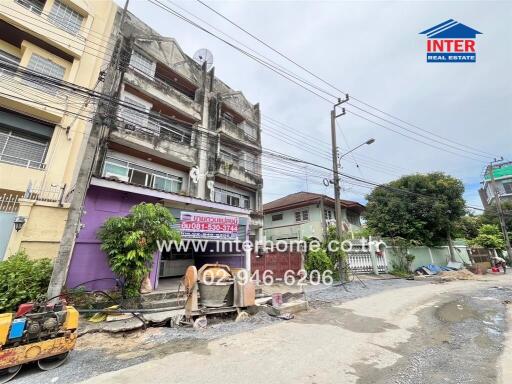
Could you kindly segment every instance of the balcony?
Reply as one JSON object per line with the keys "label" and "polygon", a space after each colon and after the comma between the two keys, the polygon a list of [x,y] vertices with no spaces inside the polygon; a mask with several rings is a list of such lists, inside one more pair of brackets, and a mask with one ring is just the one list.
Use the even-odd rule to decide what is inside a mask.
{"label": "balcony", "polygon": [[220,133],[224,134],[233,140],[248,146],[256,149],[260,148],[260,144],[258,143],[257,136],[250,135],[244,130],[243,126],[234,123],[226,119],[222,119],[219,129]]}
{"label": "balcony", "polygon": [[134,124],[132,119],[127,119],[120,116],[111,137],[114,141],[132,148],[146,152],[153,153],[158,156],[164,158],[189,166],[195,165],[196,159],[196,154],[197,150],[191,146],[191,127],[186,127],[161,117],[152,116],[145,122]]}
{"label": "balcony", "polygon": [[124,80],[125,82],[145,94],[161,102],[191,118],[198,121],[201,120],[200,106],[196,102],[156,77],[150,77],[132,68],[129,68],[125,75]]}
{"label": "balcony", "polygon": [[30,31],[32,35],[53,45],[75,57],[81,57],[86,46],[88,33],[88,27],[87,18],[83,21],[83,25],[78,27],[65,24],[58,18],[51,15],[51,4],[48,2],[33,0],[5,0],[0,6],[0,16],[8,23],[14,25],[19,28]]}
{"label": "balcony", "polygon": [[64,110],[67,99],[65,94],[54,85],[44,84],[34,79],[24,79],[14,73],[16,67],[12,66],[8,68],[0,68],[0,103],[5,106],[11,107],[19,111],[37,116],[45,120],[59,123],[64,115]]}
{"label": "balcony", "polygon": [[238,163],[222,156],[216,163],[215,174],[223,176],[237,183],[256,188],[258,185],[262,183],[262,178],[260,174],[255,170],[248,170]]}

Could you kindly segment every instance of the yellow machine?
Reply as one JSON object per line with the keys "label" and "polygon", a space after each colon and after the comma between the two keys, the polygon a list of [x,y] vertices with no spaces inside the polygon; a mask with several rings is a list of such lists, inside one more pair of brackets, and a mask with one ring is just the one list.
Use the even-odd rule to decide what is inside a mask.
{"label": "yellow machine", "polygon": [[23,364],[36,361],[40,369],[47,370],[55,368],[64,363],[70,351],[74,348],[77,337],[78,320],[79,314],[75,307],[56,304],[52,306],[41,305],[42,304],[22,304],[16,313],[8,313],[0,314],[0,384],[7,382],[16,376]]}

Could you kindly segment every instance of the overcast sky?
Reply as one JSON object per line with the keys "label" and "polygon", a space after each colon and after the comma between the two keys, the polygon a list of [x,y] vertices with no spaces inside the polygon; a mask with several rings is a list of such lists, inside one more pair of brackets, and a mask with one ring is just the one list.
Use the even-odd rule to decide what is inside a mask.
{"label": "overcast sky", "polygon": [[[512,160],[512,124],[510,116],[512,108],[512,2],[433,2],[378,2],[364,1],[311,2],[215,1],[208,4],[302,65],[345,92],[394,116],[454,141]],[[252,103],[259,102],[264,116],[284,123],[293,128],[280,129],[267,123],[263,124],[263,146],[331,167],[328,159],[330,138],[329,104],[253,61],[216,39],[143,0],[131,0],[129,10],[164,35],[174,37],[186,53],[193,55],[199,48],[207,48],[213,53],[216,75],[233,88],[242,91]],[[407,173],[442,171],[464,180],[468,204],[481,206],[477,191],[486,159],[472,160],[416,142],[347,113],[337,121],[347,140],[338,131],[338,142],[343,151],[369,139],[376,138],[375,144],[363,147],[344,159],[342,172],[377,182],[387,182]],[[477,39],[477,63],[426,63],[426,39],[420,32],[449,19],[454,19],[481,32]],[[332,188],[322,186],[322,171],[310,168],[285,176],[266,166],[264,161],[264,201],[268,202],[289,193],[304,190],[332,195]],[[322,84],[238,30],[196,1],[161,1],[183,14],[185,9],[287,68],[325,88]],[[345,183],[342,198],[363,201],[367,188]],[[380,120],[382,124],[407,135],[411,133]],[[389,118],[366,106],[353,103],[385,118]],[[416,128],[395,120],[399,125],[420,133]],[[378,119],[352,108],[356,112],[374,120]],[[439,146],[435,142],[416,136],[420,140]],[[443,146],[448,152],[454,149]]]}

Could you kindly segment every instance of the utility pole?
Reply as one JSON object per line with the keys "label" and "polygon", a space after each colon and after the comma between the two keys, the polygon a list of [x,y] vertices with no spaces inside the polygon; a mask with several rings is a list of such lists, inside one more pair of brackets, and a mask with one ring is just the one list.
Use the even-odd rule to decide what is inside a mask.
{"label": "utility pole", "polygon": [[[106,71],[104,89],[110,90],[107,98],[101,98],[98,104],[98,108],[91,127],[91,131],[87,142],[75,185],[62,238],[59,247],[59,251],[55,260],[52,274],[47,293],[48,299],[52,299],[60,295],[62,288],[65,284],[75,242],[76,235],[79,231],[83,205],[90,182],[95,160],[98,150],[105,124],[106,117],[111,111],[111,100],[118,101],[117,95],[112,94],[115,89],[116,93],[120,88],[116,84],[116,73],[120,64],[123,47],[123,36],[119,33],[120,41],[118,39],[117,50],[111,60],[109,67]],[[126,0],[121,16],[119,25],[121,30],[126,16],[129,0]],[[118,79],[122,78],[122,74]]]}
{"label": "utility pole", "polygon": [[[337,103],[333,107],[330,114],[331,122],[332,157],[333,165],[333,179],[335,199],[335,215],[338,239],[341,243],[343,228],[342,229],[341,207],[341,190],[339,172],[338,166],[341,162],[338,165],[338,152],[336,140],[336,119],[346,113],[344,107],[339,115],[335,109],[350,99],[348,93],[343,101],[340,97]],[[339,265],[340,279],[346,280],[347,272],[344,267],[345,260],[341,260]]]}
{"label": "utility pole", "polygon": [[496,186],[495,181],[493,170],[494,170],[493,163],[499,162],[495,158],[495,160],[489,163],[488,170],[491,181],[491,187],[495,198],[497,211],[498,211],[498,215],[506,246],[507,250],[508,258],[512,257],[512,249],[509,238],[508,234],[505,220],[502,208],[500,196]]}

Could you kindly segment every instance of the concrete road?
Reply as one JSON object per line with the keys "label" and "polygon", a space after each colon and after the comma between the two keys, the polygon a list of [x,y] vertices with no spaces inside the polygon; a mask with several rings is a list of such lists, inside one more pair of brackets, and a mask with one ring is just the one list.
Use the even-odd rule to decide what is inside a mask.
{"label": "concrete road", "polygon": [[276,323],[250,332],[240,333],[208,342],[158,359],[152,360],[117,371],[99,375],[84,382],[88,384],[171,383],[203,384],[214,383],[360,383],[412,383],[416,384],[449,383],[512,383],[512,343],[510,335],[506,335],[507,321],[511,321],[507,300],[512,300],[512,275],[490,278],[485,281],[465,281],[414,286],[390,290],[350,301],[338,306],[325,306],[300,315],[291,321]]}

